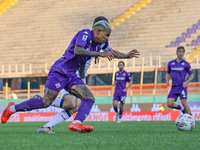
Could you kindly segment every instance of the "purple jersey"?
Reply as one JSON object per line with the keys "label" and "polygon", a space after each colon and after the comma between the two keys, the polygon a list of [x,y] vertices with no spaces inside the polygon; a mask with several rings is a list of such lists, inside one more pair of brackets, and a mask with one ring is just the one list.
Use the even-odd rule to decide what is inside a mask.
{"label": "purple jersey", "polygon": [[74,50],[75,46],[79,46],[90,51],[95,51],[99,52],[101,49],[101,45],[95,43],[94,34],[92,30],[87,29],[83,29],[76,34],[72,40],[64,55],[54,63],[49,72],[47,81],[45,85],[48,88],[54,90],[58,92],[62,89],[64,88],[65,90],[69,91],[73,85],[78,84],[84,84],[84,82],[76,75],[76,71],[80,69],[80,67],[84,65],[91,57],[87,57],[79,56],[74,54]]}
{"label": "purple jersey", "polygon": [[122,90],[126,88],[126,83],[131,81],[131,79],[130,74],[125,71],[124,70],[121,74],[119,71],[115,73],[115,75],[116,87],[114,95],[117,96],[125,96],[126,94],[126,92],[122,92],[124,91]]}
{"label": "purple jersey", "polygon": [[179,62],[175,61],[177,60],[173,60],[169,62],[168,65],[167,73],[171,74],[172,82],[173,87],[174,85],[178,86],[179,85],[183,85],[183,82],[187,81],[186,80],[186,75],[187,73],[192,74],[193,74],[193,72],[190,65],[187,61],[183,60],[182,60]]}
{"label": "purple jersey", "polygon": [[84,29],[80,31],[74,36],[74,37],[71,42],[69,46],[62,57],[60,58],[61,62],[59,62],[55,67],[54,65],[55,70],[63,74],[69,74],[69,72],[75,72],[80,69],[80,67],[84,65],[91,57],[86,57],[75,55],[74,52],[75,46],[79,46],[83,48],[88,50],[89,51],[95,51],[99,52],[101,50],[101,46],[100,44],[96,44],[95,42],[93,30],[90,31],[89,29]]}

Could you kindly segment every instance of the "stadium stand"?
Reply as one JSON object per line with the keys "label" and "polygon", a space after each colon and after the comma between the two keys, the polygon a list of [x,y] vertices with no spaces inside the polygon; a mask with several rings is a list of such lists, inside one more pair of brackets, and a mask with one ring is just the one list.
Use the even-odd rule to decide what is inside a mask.
{"label": "stadium stand", "polygon": [[[112,48],[126,53],[134,48],[139,50],[141,54],[141,59],[125,60],[126,68],[127,72],[141,72],[144,68],[148,71],[155,71],[157,66],[162,71],[166,71],[166,66],[168,61],[175,58],[176,47],[164,47],[177,37],[183,36],[183,39],[177,38],[180,45],[185,46],[187,53],[191,52],[192,56],[185,56],[192,63],[194,57],[199,58],[194,53],[199,52],[199,46],[194,50],[196,46],[192,40],[196,39],[195,41],[199,40],[199,13],[200,3],[195,0],[176,0],[172,1],[164,0],[126,0],[114,2],[110,0],[95,1],[89,0],[64,1],[60,0],[43,0],[45,1],[36,0],[32,1],[20,0],[15,5],[4,11],[0,18],[0,53],[1,57],[0,62],[0,74],[2,78],[22,77],[18,74],[22,74],[26,77],[35,77],[47,76],[48,71],[53,62],[61,56],[69,44],[76,32],[83,28],[91,28],[93,20],[96,16],[102,15],[108,18],[113,28],[109,44],[113,47]],[[105,59],[101,59],[98,65],[92,64],[88,73],[91,74],[97,74],[112,73],[118,62],[118,60],[110,62]],[[148,92],[143,94],[152,93],[154,87]],[[199,63],[195,58],[195,63]],[[184,32],[189,34],[181,34]],[[6,74],[6,76],[1,75]]]}

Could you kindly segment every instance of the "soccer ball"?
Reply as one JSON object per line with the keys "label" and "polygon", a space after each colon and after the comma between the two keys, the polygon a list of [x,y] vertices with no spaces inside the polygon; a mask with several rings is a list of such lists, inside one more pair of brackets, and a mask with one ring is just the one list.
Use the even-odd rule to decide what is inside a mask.
{"label": "soccer ball", "polygon": [[194,129],[195,125],[195,121],[193,117],[191,115],[187,114],[182,114],[178,116],[175,123],[176,123],[176,125],[178,129],[178,130],[185,131],[190,131]]}

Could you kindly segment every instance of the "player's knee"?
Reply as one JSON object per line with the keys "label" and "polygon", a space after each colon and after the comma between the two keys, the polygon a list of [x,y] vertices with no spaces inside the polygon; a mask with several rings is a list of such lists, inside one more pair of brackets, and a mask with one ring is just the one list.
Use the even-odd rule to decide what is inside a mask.
{"label": "player's knee", "polygon": [[66,104],[64,108],[67,110],[71,110],[75,108],[74,104],[72,103],[68,103],[67,106]]}
{"label": "player's knee", "polygon": [[44,107],[49,107],[52,103],[52,101],[51,100],[47,98],[43,98],[43,101]]}
{"label": "player's knee", "polygon": [[173,107],[173,103],[171,102],[167,102],[167,106],[171,108]]}

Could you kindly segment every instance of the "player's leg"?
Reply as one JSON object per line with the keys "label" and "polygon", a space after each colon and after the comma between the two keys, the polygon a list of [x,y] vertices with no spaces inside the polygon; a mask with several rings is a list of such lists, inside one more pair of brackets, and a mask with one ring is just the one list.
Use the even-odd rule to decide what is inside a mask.
{"label": "player's leg", "polygon": [[167,100],[167,104],[169,108],[172,108],[180,110],[183,112],[184,112],[184,107],[174,102],[177,100],[174,98],[168,98]]}
{"label": "player's leg", "polygon": [[119,118],[117,122],[117,123],[121,123],[121,120],[124,109],[124,105],[126,97],[127,96],[120,96],[120,105]]}
{"label": "player's leg", "polygon": [[118,110],[118,100],[113,100],[113,107],[116,113],[115,120],[116,121],[117,121],[119,113]]}
{"label": "player's leg", "polygon": [[49,106],[54,101],[58,94],[58,92],[53,90],[46,87],[45,86],[44,95],[43,99],[42,97],[34,97],[30,99],[19,104],[15,105],[13,102],[9,103],[8,107],[5,109],[1,117],[1,120],[3,124],[6,123],[9,118],[13,113],[21,111],[23,112],[24,111],[30,111],[36,109],[44,108]]}
{"label": "player's leg", "polygon": [[190,108],[187,103],[187,87],[182,89],[181,88],[180,95],[181,102],[184,108],[185,108],[183,113],[187,113],[191,115],[192,115],[191,112]]}
{"label": "player's leg", "polygon": [[81,132],[88,133],[93,131],[93,127],[84,125],[82,125],[82,123],[89,114],[90,111],[94,103],[95,99],[92,93],[85,84],[76,84],[78,85],[74,85],[71,87],[69,92],[79,98],[82,99],[82,102],[78,109],[76,116],[71,125],[70,123],[69,129],[70,131]]}
{"label": "player's leg", "polygon": [[63,98],[65,98],[64,102],[59,105],[60,106],[64,106],[59,108],[63,108],[64,110],[55,115],[52,120],[39,129],[38,128],[38,133],[55,133],[53,132],[52,132],[51,128],[56,126],[60,124],[71,117],[73,114],[73,113],[77,112],[77,110],[80,104],[81,104],[81,100],[80,99],[75,97],[76,96],[71,95],[67,94],[69,95],[65,95],[65,97]]}
{"label": "player's leg", "polygon": [[191,112],[190,108],[187,103],[187,99],[181,99],[181,102],[184,108],[185,108],[185,112],[191,115],[192,115]]}
{"label": "player's leg", "polygon": [[120,106],[119,116],[119,120],[118,118],[117,123],[121,123],[121,119],[123,114],[124,109],[123,106],[124,108],[124,103],[120,102],[119,108]]}

